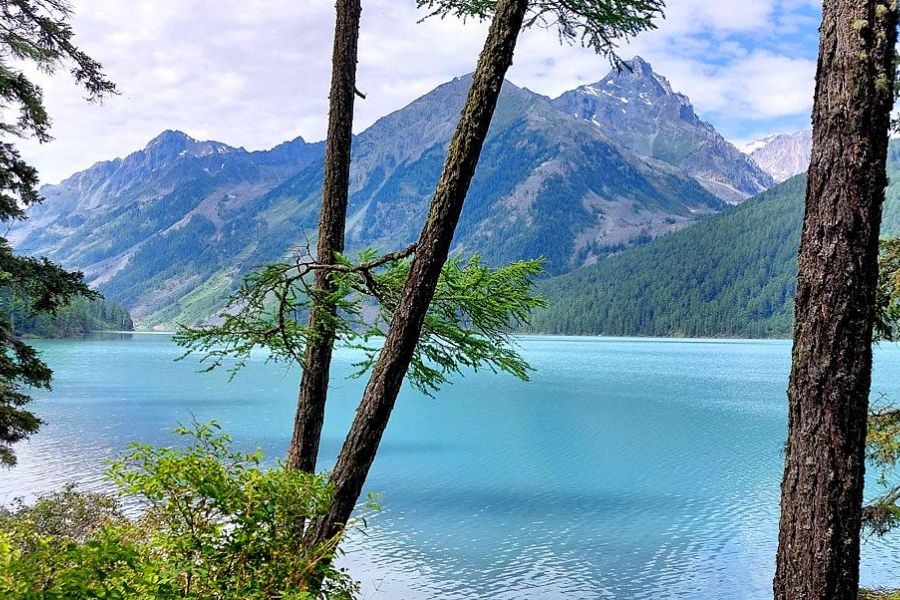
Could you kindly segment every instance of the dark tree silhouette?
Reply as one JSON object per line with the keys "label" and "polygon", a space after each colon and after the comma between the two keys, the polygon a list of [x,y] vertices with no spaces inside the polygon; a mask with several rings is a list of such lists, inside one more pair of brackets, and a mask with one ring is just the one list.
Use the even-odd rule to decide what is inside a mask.
{"label": "dark tree silhouette", "polygon": [[865,461],[867,415],[871,380],[873,330],[876,314],[879,234],[885,186],[889,123],[893,100],[897,7],[892,0],[826,0],[824,4],[813,114],[813,147],[806,194],[806,212],[800,246],[791,377],[788,390],[789,427],[781,502],[781,517],[774,592],[775,600],[856,600],[858,592],[860,537]]}
{"label": "dark tree silhouette", "polygon": [[[72,13],[67,0],[0,0],[0,103],[7,109],[0,118],[0,222],[26,219],[26,207],[41,201],[37,171],[25,162],[9,138],[35,138],[42,142],[50,141],[50,118],[43,104],[41,89],[13,65],[23,62],[31,63],[43,72],[52,73],[67,65],[71,75],[87,92],[89,100],[97,100],[115,91],[115,86],[103,75],[102,66],[73,44],[74,33],[69,23]],[[0,465],[12,466],[16,462],[12,445],[37,431],[41,423],[35,415],[24,408],[32,399],[21,390],[25,386],[49,388],[52,373],[31,348],[19,338],[9,314],[0,313]],[[0,237],[0,283],[7,295],[21,296],[28,302],[31,315],[52,313],[77,295],[96,296],[83,282],[81,273],[67,271],[48,261],[15,256],[5,238]]]}

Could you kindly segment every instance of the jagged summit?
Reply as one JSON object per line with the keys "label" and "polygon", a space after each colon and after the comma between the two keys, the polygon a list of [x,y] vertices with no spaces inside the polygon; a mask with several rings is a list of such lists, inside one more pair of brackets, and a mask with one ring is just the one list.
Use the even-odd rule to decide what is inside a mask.
{"label": "jagged summit", "polygon": [[634,72],[652,75],[653,71],[652,66],[644,58],[639,55],[635,55],[630,61],[625,61],[625,64]]}
{"label": "jagged summit", "polygon": [[684,95],[673,91],[671,84],[665,77],[655,72],[650,64],[640,56],[636,56],[630,60],[623,62],[620,67],[611,69],[607,75],[597,82],[579,87],[574,92],[581,91],[590,94],[600,94],[622,98],[624,92],[631,96],[638,96],[646,103],[657,97],[664,96],[672,96],[685,105],[690,106],[690,100]]}
{"label": "jagged summit", "polygon": [[687,172],[712,193],[729,202],[739,202],[771,186],[772,178],[727,141],[697,115],[688,97],[674,90],[668,80],[654,71],[648,62],[638,55],[618,69],[614,69],[598,82],[565,93],[553,101],[554,105],[564,112],[592,123],[618,144],[635,153],[662,161]]}
{"label": "jagged summit", "polygon": [[176,144],[196,143],[197,140],[184,132],[178,130],[166,129],[147,143],[147,147],[152,146]]}
{"label": "jagged summit", "polygon": [[665,95],[674,95],[689,104],[687,97],[682,94],[674,92],[670,82],[663,76],[654,71],[651,64],[638,55],[629,60],[624,62],[622,68],[618,69],[612,69],[600,83],[612,86],[612,82],[626,80],[636,80],[657,88]]}
{"label": "jagged summit", "polygon": [[216,154],[224,154],[242,150],[217,141],[208,140],[202,141],[196,139],[182,131],[167,129],[151,140],[142,150],[127,157],[126,161],[142,153],[146,155],[159,156],[164,160],[168,160],[173,156],[183,156],[188,155],[199,157]]}

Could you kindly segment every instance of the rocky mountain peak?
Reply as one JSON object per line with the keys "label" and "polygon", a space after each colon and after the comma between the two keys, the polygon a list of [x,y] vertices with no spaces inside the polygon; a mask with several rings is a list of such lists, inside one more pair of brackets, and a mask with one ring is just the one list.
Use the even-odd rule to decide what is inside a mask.
{"label": "rocky mountain peak", "polygon": [[623,62],[620,68],[613,68],[601,81],[578,89],[589,92],[597,92],[610,96],[618,94],[620,98],[625,95],[638,98],[645,104],[649,105],[656,101],[674,101],[679,105],[691,107],[690,100],[682,94],[674,92],[670,82],[663,76],[655,72],[650,64],[640,56],[636,56],[630,60]]}
{"label": "rocky mountain peak", "polygon": [[812,147],[811,130],[807,129],[789,133],[785,133],[769,135],[744,146],[743,150],[750,156],[752,160],[779,182],[806,171],[808,167]]}
{"label": "rocky mountain peak", "polygon": [[552,102],[556,107],[566,113],[590,122],[616,143],[637,154],[665,162],[690,174],[708,190],[726,202],[737,203],[773,185],[772,178],[727,141],[708,123],[699,118],[687,96],[675,91],[667,79],[655,72],[648,62],[637,55],[596,83],[580,87],[564,94]]}
{"label": "rocky mountain peak", "polygon": [[200,141],[181,131],[175,130],[165,130],[150,141],[142,150],[130,155],[124,160],[127,162],[136,160],[168,161],[187,156],[196,158],[205,156],[225,154],[240,150],[223,143],[215,141]]}
{"label": "rocky mountain peak", "polygon": [[147,147],[170,146],[181,146],[196,143],[198,141],[182,131],[167,129],[148,142]]}
{"label": "rocky mountain peak", "polygon": [[653,75],[653,69],[649,63],[639,55],[635,55],[630,61],[625,61],[625,64],[630,68],[632,72],[644,75]]}

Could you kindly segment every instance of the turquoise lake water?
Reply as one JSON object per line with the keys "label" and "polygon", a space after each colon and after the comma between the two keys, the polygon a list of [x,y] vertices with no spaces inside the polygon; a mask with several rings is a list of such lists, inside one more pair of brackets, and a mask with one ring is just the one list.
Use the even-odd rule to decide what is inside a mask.
{"label": "turquoise lake water", "polygon": [[[454,599],[575,598],[730,600],[770,598],[786,411],[785,390],[791,344],[783,341],[708,341],[530,337],[521,340],[523,352],[537,370],[529,384],[489,372],[471,375],[444,389],[432,400],[407,389],[401,396],[366,488],[383,494],[384,510],[371,521],[367,537],[353,539],[344,563],[364,585],[364,599]],[[20,467],[0,473],[0,502],[51,490],[73,480],[88,488],[102,486],[103,460],[134,440],[163,444],[172,440],[167,432],[179,420],[216,418],[241,446],[260,446],[273,458],[284,453],[292,422],[298,371],[256,360],[229,384],[225,372],[199,374],[195,361],[174,362],[180,352],[165,335],[103,335],[90,340],[41,342],[37,344],[56,373],[53,393],[36,393],[35,409],[49,424],[19,451]],[[346,379],[355,355],[339,350],[335,361],[332,396],[323,441],[323,467],[331,466],[364,383]],[[900,585],[900,536],[865,543],[862,578],[866,585]],[[900,347],[888,346],[877,349],[873,394],[885,393],[900,402]]]}

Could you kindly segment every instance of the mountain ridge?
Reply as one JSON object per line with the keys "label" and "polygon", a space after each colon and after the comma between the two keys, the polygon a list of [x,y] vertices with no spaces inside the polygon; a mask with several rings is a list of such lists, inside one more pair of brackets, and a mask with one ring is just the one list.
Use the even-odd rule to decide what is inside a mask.
{"label": "mountain ridge", "polygon": [[[33,211],[31,219],[11,232],[18,251],[47,256],[84,272],[107,296],[128,306],[140,324],[149,327],[201,322],[217,312],[241,277],[256,266],[277,259],[313,237],[319,207],[324,144],[297,139],[254,153],[216,141],[199,141],[182,132],[167,130],[127,157],[103,162],[45,189],[47,202]],[[479,252],[491,263],[546,256],[551,273],[563,273],[727,210],[733,194],[722,200],[681,164],[683,155],[661,156],[621,138],[624,126],[610,122],[604,127],[560,109],[559,102],[506,81],[457,232],[456,252]],[[442,166],[446,148],[469,88],[465,76],[443,84],[406,106],[383,117],[354,138],[347,239],[350,252],[369,246],[389,251],[415,240]],[[744,173],[756,179],[760,170],[695,116],[672,128],[659,124],[670,135],[684,135],[679,147],[691,156],[704,156],[718,143],[731,150],[708,170],[721,176]],[[641,81],[634,81],[635,74],[610,73],[602,82],[629,78],[622,85],[639,95],[644,86],[665,80],[640,60]],[[661,97],[667,109],[634,111],[629,119],[669,119],[674,95],[667,83]]]}
{"label": "mountain ridge", "polygon": [[[674,91],[666,78],[654,71],[649,63],[638,56],[626,63],[622,71],[613,70],[599,81],[564,93],[553,101],[562,111],[571,113],[592,123],[621,145],[644,156],[662,161],[683,169],[701,183],[707,190],[730,203],[736,204],[770,187],[774,182],[772,178],[697,115],[689,98],[685,95]],[[621,119],[612,118],[620,114],[625,116]]]}

